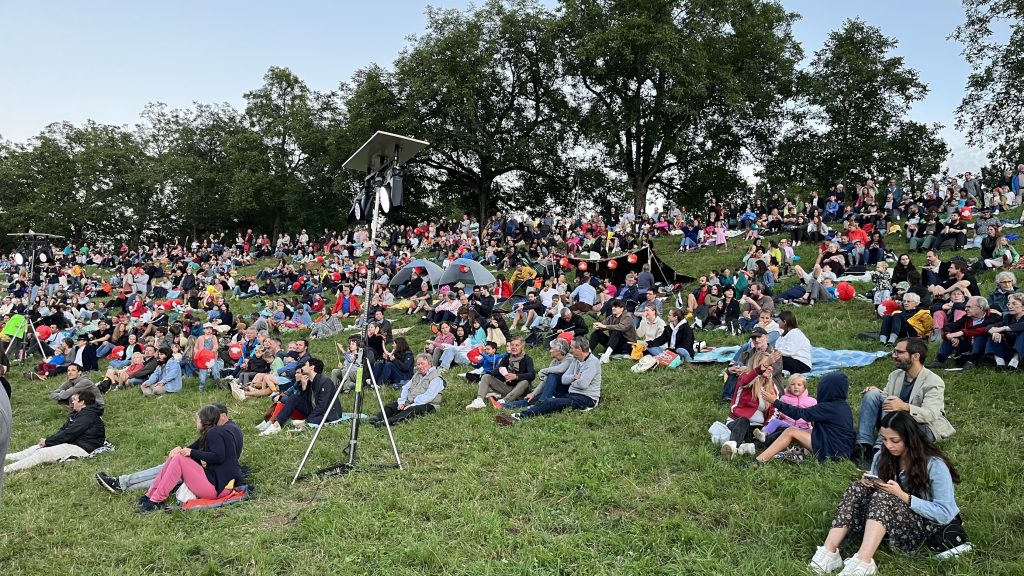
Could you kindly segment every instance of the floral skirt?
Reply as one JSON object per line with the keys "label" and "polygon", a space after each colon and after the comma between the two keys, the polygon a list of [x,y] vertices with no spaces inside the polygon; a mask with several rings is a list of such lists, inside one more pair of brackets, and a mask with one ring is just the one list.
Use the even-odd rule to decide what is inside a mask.
{"label": "floral skirt", "polygon": [[839,504],[832,524],[833,528],[850,528],[850,536],[859,536],[863,534],[865,525],[868,520],[875,520],[885,527],[887,536],[894,547],[907,554],[913,554],[938,526],[913,511],[896,496],[875,488],[863,485],[858,479],[848,488]]}

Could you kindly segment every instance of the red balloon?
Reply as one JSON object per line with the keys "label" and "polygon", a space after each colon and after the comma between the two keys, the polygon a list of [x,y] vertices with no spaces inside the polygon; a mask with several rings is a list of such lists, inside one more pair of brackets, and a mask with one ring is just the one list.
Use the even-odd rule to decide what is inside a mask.
{"label": "red balloon", "polygon": [[358,269],[358,273],[361,275],[366,274],[367,270],[367,268],[365,265],[361,265]]}
{"label": "red balloon", "polygon": [[422,267],[415,267],[414,270],[417,275],[422,276],[427,274],[426,268]]}
{"label": "red balloon", "polygon": [[341,280],[341,273],[336,271],[331,273],[331,277],[332,281],[336,282],[340,282]]}
{"label": "red balloon", "polygon": [[317,263],[321,263],[321,265],[324,261],[324,260],[323,256],[317,256],[316,259]]}
{"label": "red balloon", "polygon": [[307,279],[306,276],[300,276],[298,280],[301,283],[305,283]]}
{"label": "red balloon", "polygon": [[44,341],[48,339],[52,336],[52,329],[47,325],[39,325],[36,329],[37,338]]}
{"label": "red balloon", "polygon": [[216,360],[216,352],[212,350],[203,348],[195,353],[193,362],[196,368],[202,370],[207,370],[211,368]]}
{"label": "red balloon", "polygon": [[616,260],[611,260],[607,262],[607,267],[612,270],[616,269],[618,264]]}
{"label": "red balloon", "polygon": [[581,271],[586,271],[588,267],[588,266],[587,262],[580,262],[577,267]]}
{"label": "red balloon", "polygon": [[296,282],[292,284],[292,290],[298,292],[301,286],[301,284],[300,282]]}
{"label": "red balloon", "polygon": [[460,273],[461,273],[465,274],[469,272],[469,267],[465,265],[460,265],[459,269]]}
{"label": "red balloon", "polygon": [[243,347],[241,343],[236,342],[231,344],[228,348],[228,352],[229,356],[232,360],[237,360],[241,358],[243,351]]}
{"label": "red balloon", "polygon": [[631,264],[635,264],[638,260],[638,257],[634,254],[629,254],[627,257],[627,261]]}
{"label": "red balloon", "polygon": [[108,355],[108,358],[113,359],[119,360],[123,359],[125,350],[125,346],[114,346]]}
{"label": "red balloon", "polygon": [[562,257],[560,261],[560,265],[564,268],[570,268],[571,266],[570,260],[566,257]]}
{"label": "red balloon", "polygon": [[836,287],[836,293],[840,301],[848,301],[854,298],[856,293],[855,288],[852,284],[844,281],[839,283]]}

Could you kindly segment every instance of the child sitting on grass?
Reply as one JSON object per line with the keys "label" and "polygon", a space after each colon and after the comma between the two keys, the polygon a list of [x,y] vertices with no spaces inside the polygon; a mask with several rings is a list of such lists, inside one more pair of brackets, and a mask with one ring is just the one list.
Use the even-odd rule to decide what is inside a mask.
{"label": "child sitting on grass", "polygon": [[835,372],[823,377],[819,383],[817,405],[805,408],[792,405],[779,401],[777,392],[772,385],[761,389],[761,398],[769,405],[769,410],[775,409],[792,418],[805,420],[814,425],[811,432],[794,427],[786,428],[778,438],[766,450],[756,457],[757,462],[763,463],[769,461],[778,453],[788,448],[794,442],[809,450],[821,462],[827,459],[841,460],[849,458],[853,449],[855,436],[852,411],[847,401],[849,385],[846,374]]}
{"label": "child sitting on grass", "polygon": [[[812,427],[810,423],[802,419],[795,419],[777,410],[772,418],[763,429],[755,429],[752,435],[763,444],[769,445],[780,436],[784,429],[792,427],[808,432]],[[789,405],[803,408],[807,408],[817,405],[817,400],[808,394],[806,378],[801,374],[794,374],[789,377],[785,392],[779,400]]]}

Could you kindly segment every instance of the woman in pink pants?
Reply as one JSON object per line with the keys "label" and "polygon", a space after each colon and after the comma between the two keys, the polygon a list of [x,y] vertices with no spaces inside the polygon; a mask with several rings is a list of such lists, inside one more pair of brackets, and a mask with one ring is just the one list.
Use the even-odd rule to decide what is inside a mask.
{"label": "woman in pink pants", "polygon": [[160,510],[160,503],[164,502],[178,483],[183,482],[193,494],[200,498],[209,499],[224,495],[243,480],[238,462],[238,451],[233,436],[223,427],[217,425],[221,412],[215,405],[206,405],[197,413],[196,426],[200,434],[199,438],[187,448],[177,447],[172,449],[160,472],[145,496],[141,497],[139,503],[139,513]]}

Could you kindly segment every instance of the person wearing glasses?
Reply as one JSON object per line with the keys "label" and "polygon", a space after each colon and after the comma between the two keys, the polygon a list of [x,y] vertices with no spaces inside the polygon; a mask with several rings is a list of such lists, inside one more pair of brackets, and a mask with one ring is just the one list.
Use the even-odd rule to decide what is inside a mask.
{"label": "person wearing glasses", "polygon": [[989,339],[988,330],[999,323],[1001,316],[997,311],[990,309],[988,300],[980,296],[970,296],[965,307],[966,314],[955,320],[942,325],[941,344],[934,364],[930,368],[946,369],[946,360],[955,354],[957,358],[957,366],[965,370],[972,370],[983,358]]}
{"label": "person wearing glasses", "polygon": [[861,469],[869,469],[877,449],[881,448],[881,440],[878,434],[878,427],[884,414],[892,412],[907,412],[919,425],[923,433],[932,441],[942,440],[954,434],[955,430],[946,417],[944,398],[945,385],[943,379],[925,366],[928,349],[928,342],[921,338],[912,337],[899,339],[891,353],[896,369],[889,374],[883,391],[872,385],[864,388],[858,412],[859,418],[854,459]]}
{"label": "person wearing glasses", "polygon": [[996,290],[989,294],[988,299],[990,308],[998,311],[1003,315],[1007,314],[1009,297],[1013,294],[1019,292],[1016,287],[1016,281],[1014,273],[1009,271],[1002,271],[995,276],[997,286]]}

